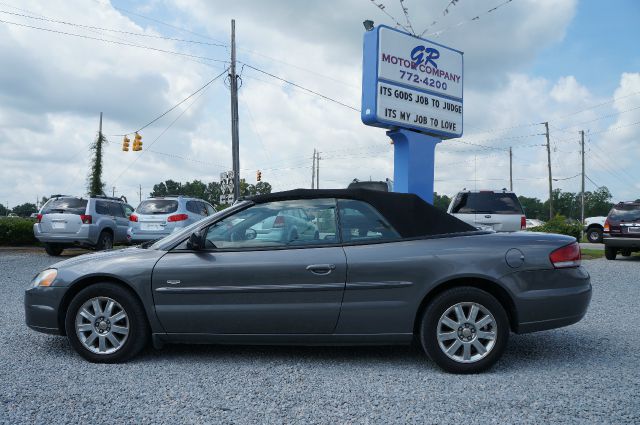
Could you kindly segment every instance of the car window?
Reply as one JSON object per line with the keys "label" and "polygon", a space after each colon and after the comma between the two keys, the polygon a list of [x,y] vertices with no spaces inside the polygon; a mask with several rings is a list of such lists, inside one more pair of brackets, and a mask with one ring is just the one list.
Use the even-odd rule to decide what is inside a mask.
{"label": "car window", "polygon": [[622,206],[617,206],[612,209],[609,214],[609,218],[613,220],[620,221],[629,221],[640,220],[640,205],[626,205]]}
{"label": "car window", "polygon": [[109,206],[111,215],[117,217],[125,217],[124,208],[123,209],[123,204],[116,202],[109,202]]}
{"label": "car window", "polygon": [[208,214],[206,206],[204,202],[203,201],[199,201],[197,202],[199,210],[198,214],[199,214],[203,216],[207,216]]}
{"label": "car window", "polygon": [[87,204],[88,200],[77,198],[70,197],[66,198],[54,198],[47,201],[41,210],[41,214],[60,213],[64,213],[80,215],[85,214]]}
{"label": "car window", "polygon": [[[281,201],[254,205],[222,220],[209,227],[206,232],[206,244],[207,248],[230,249],[247,249],[332,244],[338,241],[336,233],[336,205],[334,199],[314,199],[310,200]],[[301,218],[300,210],[304,211],[305,218]]]}
{"label": "car window", "polygon": [[124,204],[125,216],[128,217],[133,213],[134,209],[131,205],[128,204]]}
{"label": "car window", "polygon": [[177,211],[178,207],[178,200],[154,199],[142,201],[135,211],[141,214],[169,214]]}
{"label": "car window", "polygon": [[338,205],[340,217],[340,225],[342,238],[344,242],[357,242],[384,241],[397,240],[402,239],[400,235],[377,210],[367,203],[362,201],[352,200],[339,200]]}
{"label": "car window", "polygon": [[494,192],[480,192],[476,193],[460,193],[455,200],[451,212],[463,214],[488,213],[493,214],[523,214],[522,208],[519,201],[514,193]]}
{"label": "car window", "polygon": [[205,207],[207,211],[207,215],[211,215],[215,213],[216,212],[215,208],[211,205],[207,203],[205,203]]}
{"label": "car window", "polygon": [[95,206],[95,207],[96,214],[103,215],[111,215],[111,213],[109,207],[109,202],[101,200],[97,200]]}

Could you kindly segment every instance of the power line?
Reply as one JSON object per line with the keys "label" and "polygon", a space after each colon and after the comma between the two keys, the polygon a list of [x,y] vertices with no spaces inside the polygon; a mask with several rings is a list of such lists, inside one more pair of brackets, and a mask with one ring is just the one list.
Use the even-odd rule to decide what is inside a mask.
{"label": "power line", "polygon": [[92,26],[64,21],[54,19],[46,17],[39,17],[0,10],[0,13],[23,17],[31,19],[66,25],[81,28],[103,31],[111,32],[142,37],[167,40],[179,42],[222,47],[227,47],[227,45],[218,43],[213,43],[201,41],[176,38],[157,35],[147,34],[107,28]]}
{"label": "power line", "polygon": [[[226,71],[226,70],[208,83],[196,92],[194,94],[200,92],[196,98],[158,135],[149,145],[147,149],[154,145],[186,112],[191,108],[204,93],[202,90],[209,86],[209,84],[217,79],[223,75]],[[144,152],[143,150],[131,163],[128,164],[116,178],[113,183],[115,184],[122,175],[134,164],[140,159]],[[173,109],[185,101],[183,101],[171,109]],[[170,111],[166,111],[162,116],[166,115]],[[192,93],[187,99],[193,96]],[[160,117],[155,120],[151,122],[157,121]],[[147,126],[151,124],[150,122]]]}
{"label": "power line", "polygon": [[191,58],[193,58],[216,62],[226,63],[227,61],[196,55],[186,53],[163,49],[131,43],[106,39],[102,38],[72,33],[29,25],[4,20],[0,20],[1,23],[13,25],[48,32],[70,36],[86,39],[119,45],[144,49],[159,52]]}
{"label": "power line", "polygon": [[[408,28],[409,28],[412,35],[416,36],[416,35],[415,31],[411,23],[409,16],[408,9],[404,4],[404,0],[399,0],[399,2],[406,20]],[[454,1],[458,1],[456,0],[451,0]]]}
{"label": "power line", "polygon": [[420,37],[427,36],[432,36],[439,37],[443,33],[449,30],[463,25],[470,22],[479,20],[481,17],[493,12],[502,7],[513,1],[514,0],[506,0],[505,2],[501,3],[485,12],[478,15],[472,18],[463,20],[454,25],[445,28],[425,35],[428,28],[420,34]]}
{"label": "power line", "polygon": [[172,111],[192,97],[202,91],[228,71],[228,68],[206,83],[195,91],[167,110],[149,122],[138,129],[128,133],[118,134],[114,134],[110,136],[124,136],[131,135],[140,131],[146,128],[160,119]]}
{"label": "power line", "polygon": [[378,3],[377,4],[375,0],[370,0],[371,4],[372,4],[386,15],[395,23],[396,27],[399,27],[403,29],[407,32],[410,32],[406,27],[399,22],[398,21],[395,17],[388,12],[386,11],[386,7],[383,3],[383,2]]}
{"label": "power line", "polygon": [[357,112],[360,112],[360,109],[354,107],[332,98],[315,91],[302,86],[298,84],[273,74],[251,65],[245,62],[239,61],[238,62],[251,69],[264,74],[298,88],[312,94],[320,97],[331,102],[335,103],[348,108]]}

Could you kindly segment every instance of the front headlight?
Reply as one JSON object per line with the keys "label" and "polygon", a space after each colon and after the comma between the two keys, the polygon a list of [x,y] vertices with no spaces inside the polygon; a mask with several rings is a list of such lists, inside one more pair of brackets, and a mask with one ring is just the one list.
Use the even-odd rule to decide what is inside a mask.
{"label": "front headlight", "polygon": [[57,269],[46,269],[38,274],[31,283],[31,287],[37,287],[39,286],[44,287],[50,287],[57,276]]}

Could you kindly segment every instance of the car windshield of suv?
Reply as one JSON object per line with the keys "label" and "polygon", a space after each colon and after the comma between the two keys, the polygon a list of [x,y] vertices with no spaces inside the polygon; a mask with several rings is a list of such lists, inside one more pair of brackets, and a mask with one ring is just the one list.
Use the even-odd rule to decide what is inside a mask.
{"label": "car windshield of suv", "polygon": [[451,213],[470,214],[480,213],[499,214],[523,214],[521,206],[515,194],[511,193],[480,192],[478,193],[462,193],[456,200],[456,202],[452,209]]}
{"label": "car windshield of suv", "polygon": [[169,214],[175,212],[178,208],[178,202],[175,200],[145,200],[137,207],[136,211],[140,214]]}
{"label": "car windshield of suv", "polygon": [[44,205],[42,209],[41,214],[59,213],[64,213],[80,215],[84,214],[86,210],[87,202],[89,202],[85,199],[75,198],[55,198],[50,200]]}
{"label": "car windshield of suv", "polygon": [[608,217],[617,221],[636,221],[640,220],[640,205],[629,205],[627,206],[618,206],[612,209]]}

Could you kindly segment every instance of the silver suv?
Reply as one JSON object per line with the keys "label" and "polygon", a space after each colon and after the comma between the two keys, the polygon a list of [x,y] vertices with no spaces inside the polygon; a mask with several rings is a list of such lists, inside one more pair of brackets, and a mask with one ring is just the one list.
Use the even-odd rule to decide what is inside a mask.
{"label": "silver suv", "polygon": [[515,193],[503,189],[498,191],[488,190],[464,190],[460,192],[452,199],[447,212],[465,222],[480,229],[485,229],[494,230],[498,232],[512,232],[526,229],[526,218],[521,205]]}
{"label": "silver suv", "polygon": [[111,249],[115,243],[127,243],[126,237],[129,220],[129,216],[134,209],[121,198],[97,197],[85,198],[69,196],[54,196],[41,209],[33,228],[35,237],[44,244],[45,249],[48,254],[54,256],[60,255],[64,249],[73,246],[79,246],[101,250]]}
{"label": "silver suv", "polygon": [[141,202],[129,219],[129,224],[127,232],[127,241],[134,244],[162,238],[199,220],[216,212],[215,208],[206,201],[195,198],[179,196],[168,196],[151,198]]}

